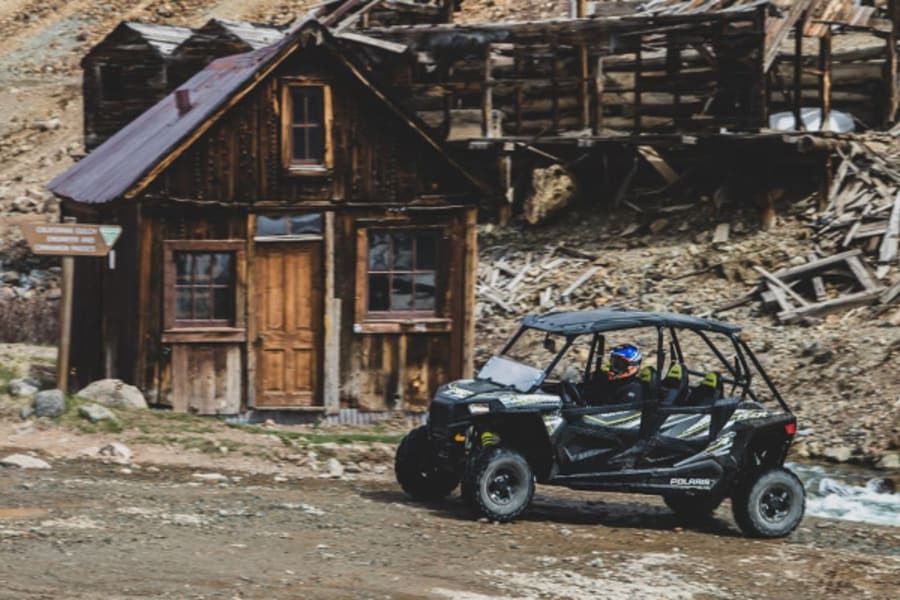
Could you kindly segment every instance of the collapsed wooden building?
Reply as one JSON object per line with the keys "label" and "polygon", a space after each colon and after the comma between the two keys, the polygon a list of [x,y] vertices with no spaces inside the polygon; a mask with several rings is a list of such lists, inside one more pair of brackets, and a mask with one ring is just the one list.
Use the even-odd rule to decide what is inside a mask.
{"label": "collapsed wooden building", "polygon": [[[85,139],[90,155],[49,186],[63,199],[66,214],[124,225],[115,268],[85,259],[79,266],[76,381],[114,375],[138,385],[157,403],[202,413],[234,413],[249,409],[376,410],[423,407],[436,385],[471,369],[476,203],[483,214],[506,218],[528,189],[534,171],[553,164],[576,180],[583,196],[617,206],[642,173],[656,178],[647,197],[658,200],[689,188],[728,186],[756,199],[770,218],[774,200],[764,181],[801,168],[827,186],[836,114],[851,115],[854,129],[888,129],[898,115],[898,1],[858,3],[848,0],[660,0],[574,3],[571,18],[505,23],[454,23],[463,0],[332,0],[288,28],[213,19],[198,30],[124,22],[84,58]],[[291,300],[309,326],[304,349],[279,347],[286,335],[271,323],[285,323]],[[195,266],[221,260],[229,264],[224,292]],[[290,264],[306,273],[302,282],[279,280]],[[294,164],[295,143],[314,154]],[[388,263],[372,258],[378,247],[386,252]],[[394,311],[394,294],[407,309]],[[420,252],[424,264],[406,263]],[[154,144],[138,149],[131,138]]]}

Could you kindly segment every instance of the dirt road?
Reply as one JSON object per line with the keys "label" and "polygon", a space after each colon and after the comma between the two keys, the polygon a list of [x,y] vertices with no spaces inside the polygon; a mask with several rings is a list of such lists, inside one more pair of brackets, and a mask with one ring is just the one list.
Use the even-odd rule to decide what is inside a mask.
{"label": "dirt road", "polygon": [[129,467],[74,460],[56,462],[46,471],[0,470],[0,598],[270,598],[450,598],[468,600],[527,598],[753,598],[894,597],[900,586],[900,530],[808,518],[788,540],[756,541],[738,536],[725,506],[707,528],[680,529],[672,516],[657,500],[609,495],[586,496],[542,488],[525,520],[506,526],[471,520],[457,497],[430,506],[411,503],[387,475],[354,481],[307,479],[275,483],[272,476],[235,472],[205,480],[183,467]]}

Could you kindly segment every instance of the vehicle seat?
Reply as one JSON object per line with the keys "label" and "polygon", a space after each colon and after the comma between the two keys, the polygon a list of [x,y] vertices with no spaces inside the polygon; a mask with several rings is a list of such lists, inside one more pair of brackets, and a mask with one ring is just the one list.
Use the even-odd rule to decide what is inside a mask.
{"label": "vehicle seat", "polygon": [[645,366],[640,371],[638,375],[638,380],[641,382],[643,401],[646,402],[657,399],[659,395],[659,383],[656,370],[653,366]]}
{"label": "vehicle seat", "polygon": [[688,386],[689,382],[687,372],[681,364],[673,364],[669,369],[664,379],[660,383],[659,406],[674,406],[682,404],[689,391]]}
{"label": "vehicle seat", "polygon": [[723,397],[723,384],[720,373],[715,372],[708,372],[702,381],[695,388],[691,389],[684,403],[687,406],[712,406],[715,402]]}

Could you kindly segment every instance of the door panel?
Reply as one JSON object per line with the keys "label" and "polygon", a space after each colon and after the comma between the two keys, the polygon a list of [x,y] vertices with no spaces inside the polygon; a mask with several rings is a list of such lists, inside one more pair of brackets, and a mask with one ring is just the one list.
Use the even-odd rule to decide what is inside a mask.
{"label": "door panel", "polygon": [[257,243],[254,269],[257,298],[257,368],[258,372],[256,406],[262,408],[287,408],[320,405],[319,393],[322,317],[322,278],[320,242],[294,242],[290,243]]}

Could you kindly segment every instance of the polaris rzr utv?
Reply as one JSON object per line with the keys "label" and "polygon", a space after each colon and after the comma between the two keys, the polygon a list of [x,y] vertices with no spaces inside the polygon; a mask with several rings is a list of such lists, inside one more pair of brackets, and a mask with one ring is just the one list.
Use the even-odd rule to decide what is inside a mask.
{"label": "polaris rzr utv", "polygon": [[[408,433],[398,447],[395,462],[396,479],[407,493],[418,499],[439,499],[451,493],[461,481],[462,498],[481,515],[495,521],[511,521],[528,508],[536,482],[582,490],[660,494],[669,508],[686,521],[709,517],[725,498],[730,498],[735,521],[745,534],[762,537],[784,537],[796,528],[804,513],[805,498],[801,482],[782,465],[796,430],[796,419],[735,326],[691,316],[608,308],[589,311],[561,312],[524,317],[520,328],[497,355],[490,358],[474,379],[455,381],[439,388],[431,404],[427,424]],[[626,389],[612,385],[605,358],[613,340],[635,342],[643,349],[643,366]]]}

